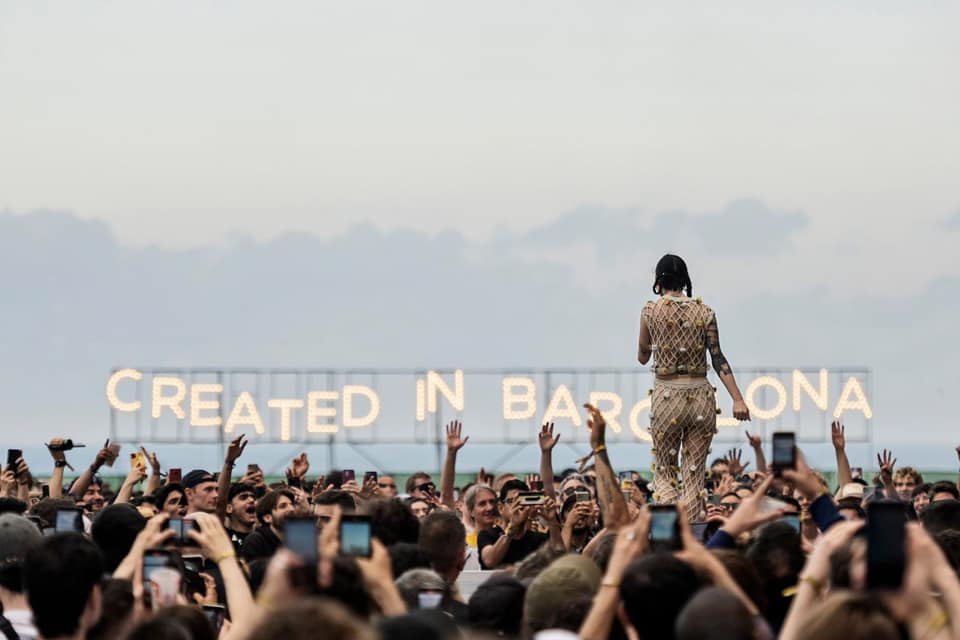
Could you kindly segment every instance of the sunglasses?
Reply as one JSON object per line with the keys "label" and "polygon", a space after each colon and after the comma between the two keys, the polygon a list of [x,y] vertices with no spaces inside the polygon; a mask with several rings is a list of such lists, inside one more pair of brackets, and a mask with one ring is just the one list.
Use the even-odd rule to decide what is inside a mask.
{"label": "sunglasses", "polygon": [[381,482],[377,485],[381,488],[392,488],[394,489],[398,486],[394,483],[385,483]]}

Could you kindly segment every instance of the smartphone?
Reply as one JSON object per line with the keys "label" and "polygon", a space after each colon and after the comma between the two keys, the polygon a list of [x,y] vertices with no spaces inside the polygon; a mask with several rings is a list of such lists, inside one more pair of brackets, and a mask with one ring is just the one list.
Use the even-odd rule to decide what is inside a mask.
{"label": "smartphone", "polygon": [[773,449],[772,465],[775,475],[780,475],[784,469],[795,469],[796,465],[796,441],[794,432],[776,432],[772,433]]}
{"label": "smartphone", "polygon": [[343,469],[342,472],[342,483],[346,483],[350,481],[355,481],[355,471],[352,469]]}
{"label": "smartphone", "polygon": [[50,489],[49,484],[43,484],[41,488],[41,497],[44,498],[48,498],[50,494]]}
{"label": "smartphone", "polygon": [[192,594],[197,593],[206,594],[206,583],[200,573],[205,570],[205,558],[201,555],[185,555],[181,557],[183,569],[182,574],[182,583],[189,601],[193,601]]}
{"label": "smartphone", "polygon": [[215,634],[219,635],[222,626],[225,619],[225,608],[223,605],[215,604],[207,604],[202,607],[204,614],[211,625],[214,628]]}
{"label": "smartphone", "polygon": [[538,506],[544,504],[546,499],[544,492],[536,492],[532,491],[530,492],[520,492],[517,497],[517,504],[525,506]]}
{"label": "smartphone", "polygon": [[106,466],[112,467],[115,460],[119,453],[121,449],[121,445],[117,443],[110,443],[106,448],[110,451],[112,455],[105,461]]}
{"label": "smartphone", "polygon": [[84,532],[83,515],[83,510],[79,508],[67,508],[59,508],[56,510],[55,523],[55,530],[57,533],[64,532]]}
{"label": "smartphone", "polygon": [[679,515],[674,505],[652,505],[649,537],[651,550],[655,552],[662,551],[674,551],[682,548],[682,543],[680,538]]}
{"label": "smartphone", "polygon": [[418,609],[439,609],[442,603],[443,598],[443,594],[435,591],[420,591],[418,594]]}
{"label": "smartphone", "polygon": [[176,483],[179,484],[182,480],[182,472],[181,468],[169,468],[167,476],[167,483],[172,484]]}
{"label": "smartphone", "polygon": [[722,496],[714,494],[708,498],[709,504],[717,506],[721,505]]}
{"label": "smartphone", "polygon": [[340,544],[341,556],[370,557],[372,552],[371,541],[371,525],[369,516],[350,514],[344,514],[341,519],[340,530]]}
{"label": "smartphone", "polygon": [[318,557],[318,532],[317,523],[314,518],[287,518],[284,522],[284,545],[303,560],[307,564],[316,564]]}
{"label": "smartphone", "polygon": [[866,529],[867,539],[867,589],[888,590],[896,590],[901,588],[905,566],[906,518],[905,504],[897,501],[877,500],[868,504]]}
{"label": "smartphone", "polygon": [[690,524],[691,530],[695,539],[701,542],[706,542],[705,535],[707,528],[710,523],[706,522],[695,522]]}
{"label": "smartphone", "polygon": [[142,452],[138,452],[130,453],[130,458],[131,468],[138,467],[145,470],[146,468],[146,460]]}
{"label": "smartphone", "polygon": [[183,575],[182,563],[179,558],[176,552],[161,548],[149,548],[144,551],[142,563],[142,569],[143,579],[146,591],[150,594],[150,579],[152,572],[158,568],[171,568],[175,569]]}
{"label": "smartphone", "polygon": [[592,502],[592,496],[590,492],[586,490],[575,490],[574,493],[577,502]]}
{"label": "smartphone", "polygon": [[620,488],[623,492],[631,489],[633,485],[633,471],[621,471],[618,475],[620,483]]}
{"label": "smartphone", "polygon": [[795,513],[788,513],[783,515],[783,522],[788,524],[799,534],[801,531],[801,522],[800,515]]}
{"label": "smartphone", "polygon": [[187,535],[189,531],[196,528],[196,522],[192,520],[187,520],[183,518],[176,517],[174,518],[169,518],[167,522],[167,528],[175,530],[175,534],[172,540],[172,544],[180,546],[193,546],[197,544],[192,538]]}
{"label": "smartphone", "polygon": [[863,479],[863,471],[862,467],[853,467],[851,470],[851,477],[854,479]]}
{"label": "smartphone", "polygon": [[260,469],[258,465],[258,464],[253,463],[255,464],[248,464],[247,467],[247,475],[251,475],[260,472]]}
{"label": "smartphone", "polygon": [[19,449],[8,449],[7,460],[7,468],[15,472],[16,474],[17,468],[17,460],[22,457],[23,452]]}
{"label": "smartphone", "polygon": [[363,478],[363,484],[366,485],[369,481],[378,482],[378,473],[375,471],[365,471]]}

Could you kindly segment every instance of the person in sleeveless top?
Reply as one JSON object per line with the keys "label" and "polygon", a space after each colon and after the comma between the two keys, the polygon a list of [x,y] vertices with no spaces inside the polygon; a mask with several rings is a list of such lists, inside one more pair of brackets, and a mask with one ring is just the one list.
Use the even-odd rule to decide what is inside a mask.
{"label": "person in sleeveless top", "polygon": [[714,387],[707,380],[706,352],[709,352],[714,369],[733,400],[733,416],[739,420],[750,420],[749,411],[735,380],[731,367],[720,348],[716,316],[712,309],[701,300],[692,298],[692,284],[685,262],[678,256],[667,254],[657,264],[653,292],[661,297],[644,305],[641,316],[638,360],[645,365],[652,356],[654,360],[655,385],[651,397],[651,432],[654,448],[654,501],[660,503],[681,503],[689,520],[702,520],[705,515],[705,463],[716,428],[717,407]]}

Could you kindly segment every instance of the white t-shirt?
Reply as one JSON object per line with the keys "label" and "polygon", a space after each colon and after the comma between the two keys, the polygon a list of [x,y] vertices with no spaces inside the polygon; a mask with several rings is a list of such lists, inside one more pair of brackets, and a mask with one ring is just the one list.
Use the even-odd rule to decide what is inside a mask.
{"label": "white t-shirt", "polygon": [[8,620],[19,637],[23,640],[34,640],[39,637],[39,633],[33,623],[32,611],[25,609],[14,610],[4,611],[3,616]]}

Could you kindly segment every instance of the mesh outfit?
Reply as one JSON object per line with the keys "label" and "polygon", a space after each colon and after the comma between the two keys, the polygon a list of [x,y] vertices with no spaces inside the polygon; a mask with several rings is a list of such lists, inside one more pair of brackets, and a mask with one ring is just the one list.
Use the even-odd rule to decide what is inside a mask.
{"label": "mesh outfit", "polygon": [[[702,520],[705,513],[704,487],[705,464],[716,429],[717,408],[714,387],[707,381],[706,347],[709,338],[716,338],[716,321],[713,311],[699,299],[665,296],[655,302],[647,302],[641,314],[649,330],[654,361],[653,371],[660,376],[681,376],[672,380],[656,380],[651,399],[651,433],[654,445],[654,500],[659,503],[681,503],[690,521]],[[682,477],[682,492],[678,485]],[[682,468],[678,464],[678,458],[682,460]]]}

